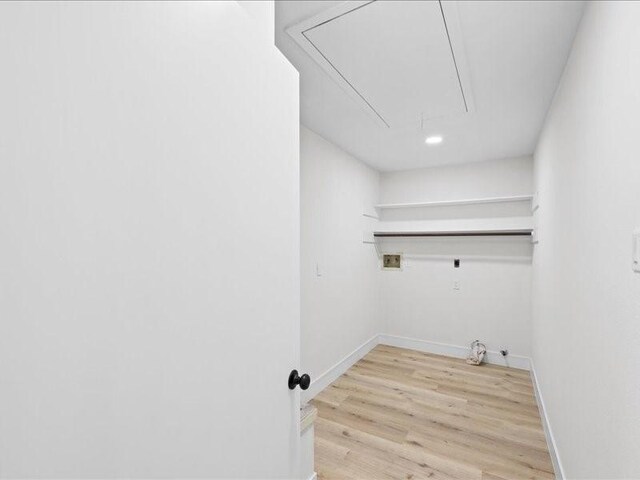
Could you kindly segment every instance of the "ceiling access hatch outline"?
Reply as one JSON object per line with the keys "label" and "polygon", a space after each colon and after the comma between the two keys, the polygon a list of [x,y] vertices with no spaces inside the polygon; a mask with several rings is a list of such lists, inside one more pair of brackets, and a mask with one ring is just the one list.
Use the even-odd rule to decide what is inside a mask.
{"label": "ceiling access hatch outline", "polygon": [[[430,87],[426,84],[434,75],[424,57],[417,57],[418,62],[408,60],[409,69],[419,62],[422,75],[403,75],[403,71],[398,72],[394,89],[385,90],[387,85],[365,74],[371,63],[367,64],[359,79],[352,73],[344,71],[352,67],[348,57],[342,58],[342,66],[336,65],[336,61],[315,40],[330,27],[344,34],[353,27],[344,21],[355,22],[355,28],[371,29],[372,25],[363,24],[363,15],[348,17],[353,13],[375,4],[377,0],[346,2],[290,27],[286,31],[296,42],[377,124],[385,128],[404,127],[419,127],[433,119],[460,115],[473,111],[473,102],[465,54],[461,36],[456,2],[420,2],[423,8],[428,5],[430,18],[417,20],[438,26],[428,31],[433,31],[431,39],[420,37],[425,35],[423,25],[415,22],[407,35],[403,29],[404,40],[415,38],[425,41],[422,50],[436,48],[440,63],[447,67],[436,69],[440,76],[438,89]],[[407,77],[413,81],[413,89],[407,89],[414,94],[403,96],[403,90],[398,82],[406,81]],[[425,102],[432,106],[429,95],[438,104],[435,111],[424,113]],[[334,53],[343,51],[356,55],[343,47],[341,42],[338,48],[333,49]],[[334,39],[332,35],[325,35],[325,47],[330,44]],[[368,45],[365,34],[359,47],[366,49]],[[389,48],[405,48],[404,44],[398,45],[389,42]],[[416,105],[413,99],[416,94],[424,98]],[[388,91],[395,92],[398,101],[394,101],[393,94],[387,95]],[[375,56],[378,50],[363,52]],[[374,86],[367,91],[367,82],[372,82]],[[406,48],[410,53],[414,42]],[[393,2],[384,3],[387,9]],[[372,15],[373,9],[364,13]],[[336,20],[343,24],[338,27]],[[384,2],[380,2],[379,12]],[[420,83],[423,76],[426,82]]]}

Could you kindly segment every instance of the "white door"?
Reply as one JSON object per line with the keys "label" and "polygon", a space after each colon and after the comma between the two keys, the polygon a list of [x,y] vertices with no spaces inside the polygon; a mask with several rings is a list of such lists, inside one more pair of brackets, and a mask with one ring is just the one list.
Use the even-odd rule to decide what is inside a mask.
{"label": "white door", "polygon": [[288,372],[299,364],[298,76],[249,14],[235,2],[132,2],[0,3],[0,8],[0,380],[0,477],[286,478],[297,475],[299,392],[287,388]]}

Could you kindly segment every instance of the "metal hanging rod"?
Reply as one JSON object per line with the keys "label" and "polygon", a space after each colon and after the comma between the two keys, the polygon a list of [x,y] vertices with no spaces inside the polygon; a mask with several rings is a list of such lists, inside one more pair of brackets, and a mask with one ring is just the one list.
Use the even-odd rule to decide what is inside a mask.
{"label": "metal hanging rod", "polygon": [[453,231],[431,232],[374,232],[374,237],[378,238],[401,237],[466,237],[489,236],[531,236],[532,232],[531,230],[518,230],[506,231],[477,231],[457,232]]}

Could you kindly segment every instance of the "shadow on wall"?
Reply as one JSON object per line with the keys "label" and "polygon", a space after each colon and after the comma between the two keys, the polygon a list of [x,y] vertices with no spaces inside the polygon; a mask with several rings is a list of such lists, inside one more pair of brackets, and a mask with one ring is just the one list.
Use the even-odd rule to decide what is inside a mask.
{"label": "shadow on wall", "polygon": [[420,207],[401,209],[387,209],[381,215],[383,221],[410,221],[433,220],[469,219],[492,218],[519,217],[526,217],[531,215],[530,202],[509,202],[507,203],[500,203],[476,205],[438,206]]}
{"label": "shadow on wall", "polygon": [[406,257],[412,257],[446,261],[451,261],[455,258],[459,258],[465,261],[472,261],[477,260],[491,262],[491,261],[507,263],[531,263],[533,250],[533,246],[529,237],[445,237],[424,238],[386,238],[379,241],[380,251],[386,253],[401,253]]}

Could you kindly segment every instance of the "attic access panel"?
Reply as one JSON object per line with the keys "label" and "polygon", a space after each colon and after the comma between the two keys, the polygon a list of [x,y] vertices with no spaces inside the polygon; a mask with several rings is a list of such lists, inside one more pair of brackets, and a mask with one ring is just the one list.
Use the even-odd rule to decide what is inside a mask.
{"label": "attic access panel", "polygon": [[419,126],[426,120],[463,114],[469,111],[468,85],[465,78],[464,56],[459,43],[460,37],[456,10],[437,1],[405,2],[374,1],[370,2],[348,2],[288,29],[289,33],[345,91],[381,124],[389,128]]}

